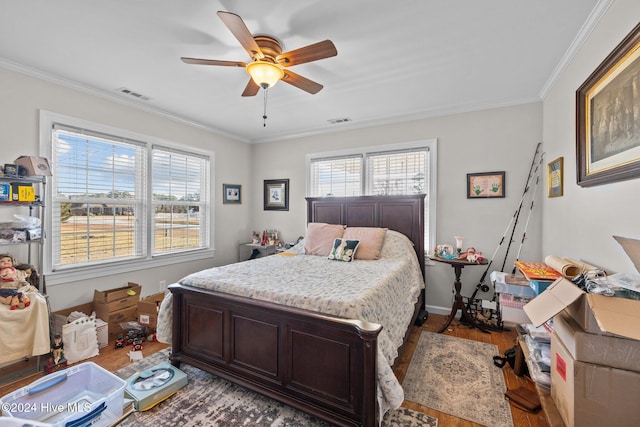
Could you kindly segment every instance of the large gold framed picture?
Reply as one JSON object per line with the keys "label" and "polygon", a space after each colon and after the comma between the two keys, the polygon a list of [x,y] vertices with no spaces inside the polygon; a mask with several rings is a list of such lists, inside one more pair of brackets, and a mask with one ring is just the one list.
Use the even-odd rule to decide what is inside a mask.
{"label": "large gold framed picture", "polygon": [[576,144],[577,184],[584,187],[606,184],[640,177],[640,25],[639,23],[605,59],[576,92]]}

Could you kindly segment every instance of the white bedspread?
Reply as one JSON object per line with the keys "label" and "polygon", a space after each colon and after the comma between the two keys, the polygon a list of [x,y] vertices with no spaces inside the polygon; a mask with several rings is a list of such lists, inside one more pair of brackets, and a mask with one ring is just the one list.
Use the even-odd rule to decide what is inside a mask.
{"label": "white bedspread", "polygon": [[[180,284],[209,289],[301,308],[353,319],[365,320],[381,324],[383,328],[378,338],[378,397],[383,414],[387,409],[399,407],[404,399],[404,393],[391,368],[395,359],[412,316],[415,302],[424,285],[418,261],[411,242],[402,234],[389,230],[385,238],[381,258],[377,260],[355,260],[349,263],[329,260],[323,256],[304,255],[300,253],[301,243],[281,256],[271,256],[205,270],[190,275],[180,280]],[[158,321],[158,340],[171,343],[172,299],[169,292],[161,306]]]}

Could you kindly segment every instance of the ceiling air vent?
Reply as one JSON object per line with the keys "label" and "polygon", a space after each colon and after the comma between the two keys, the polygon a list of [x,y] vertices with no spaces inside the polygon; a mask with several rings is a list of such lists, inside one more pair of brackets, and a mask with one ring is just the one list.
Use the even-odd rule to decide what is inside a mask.
{"label": "ceiling air vent", "polygon": [[352,119],[347,117],[343,118],[341,118],[331,119],[327,121],[331,124],[336,124],[348,122],[352,121]]}
{"label": "ceiling air vent", "polygon": [[124,87],[120,88],[116,90],[121,93],[143,101],[148,101],[151,99],[150,98],[146,96],[134,91]]}

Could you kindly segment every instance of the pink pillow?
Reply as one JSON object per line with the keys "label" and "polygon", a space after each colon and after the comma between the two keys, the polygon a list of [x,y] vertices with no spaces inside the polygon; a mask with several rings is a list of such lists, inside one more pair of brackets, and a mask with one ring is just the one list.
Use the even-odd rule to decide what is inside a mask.
{"label": "pink pillow", "polygon": [[381,254],[381,250],[386,233],[388,229],[386,228],[364,227],[347,227],[344,232],[343,239],[354,240],[359,240],[360,242],[358,249],[355,255],[355,259],[374,260],[379,259]]}
{"label": "pink pillow", "polygon": [[335,239],[342,238],[345,226],[337,224],[315,223],[308,223],[304,241],[304,254],[315,255],[328,256],[332,249]]}

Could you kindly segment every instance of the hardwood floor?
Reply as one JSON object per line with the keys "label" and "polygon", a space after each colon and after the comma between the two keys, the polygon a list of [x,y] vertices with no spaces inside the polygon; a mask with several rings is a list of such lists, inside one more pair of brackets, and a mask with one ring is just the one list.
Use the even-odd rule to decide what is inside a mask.
{"label": "hardwood floor", "polygon": [[[501,354],[507,349],[514,345],[516,338],[515,331],[492,332],[491,334],[486,334],[476,329],[470,329],[454,320],[445,333],[452,336],[490,343],[497,345]],[[428,319],[422,327],[413,327],[405,349],[394,370],[398,378],[402,383],[422,330],[436,332],[444,324],[446,317],[434,314],[430,314]],[[129,364],[128,347],[115,350],[112,344],[100,350],[100,355],[89,360],[113,372]],[[457,417],[442,413],[406,400],[403,405],[438,418],[440,427],[478,427],[479,425]],[[531,414],[512,407],[512,414],[515,427],[543,427],[549,426],[542,411],[535,414]],[[511,368],[505,366],[504,371],[507,388],[513,388],[523,385],[535,390],[533,383],[528,378],[516,376]],[[0,386],[0,396],[3,396],[40,378],[43,374],[39,373],[10,384]],[[143,354],[147,356],[169,346],[168,345],[156,342],[144,342]]]}
{"label": "hardwood floor", "polygon": [[[484,333],[474,328],[472,329],[459,323],[456,317],[444,333],[453,336],[497,345],[499,350],[500,354],[515,344],[517,335],[515,330],[498,332]],[[445,323],[447,316],[430,314],[427,321],[420,327],[414,326],[402,355],[398,361],[394,371],[401,383],[405,375],[422,330],[433,332],[437,332]],[[409,408],[439,418],[439,427],[481,427],[481,425],[443,413],[406,400],[403,405]],[[542,411],[532,414],[512,407],[512,415],[515,427],[545,427],[549,425]],[[503,368],[507,388],[515,388],[521,386],[528,387],[535,392],[535,385],[526,377],[517,377],[509,366]]]}

